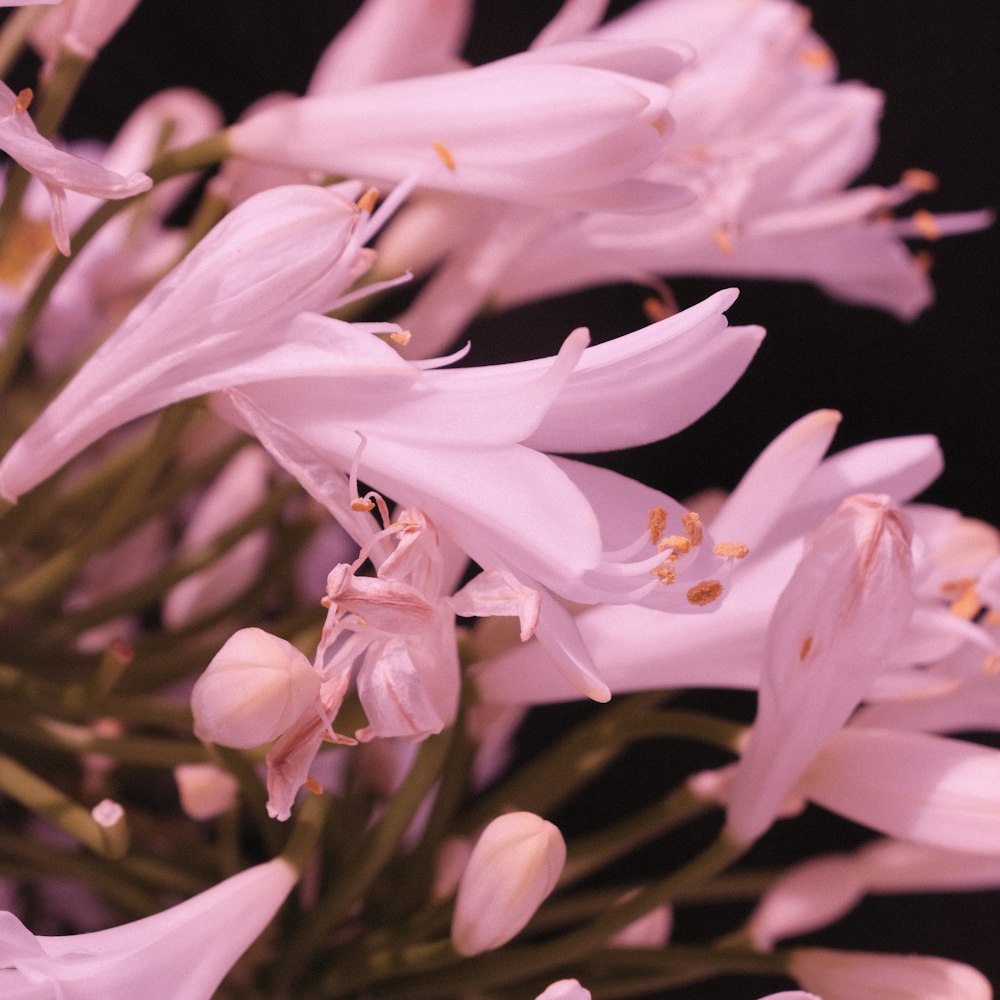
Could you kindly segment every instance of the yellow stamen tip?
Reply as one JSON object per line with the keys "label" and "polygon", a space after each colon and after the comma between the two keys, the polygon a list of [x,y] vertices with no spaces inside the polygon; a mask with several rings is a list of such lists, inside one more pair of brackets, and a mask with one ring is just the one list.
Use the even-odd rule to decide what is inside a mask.
{"label": "yellow stamen tip", "polygon": [[712,234],[715,244],[721,253],[725,256],[732,256],[734,252],[734,246],[731,237],[727,231],[721,228],[717,228]]}
{"label": "yellow stamen tip", "polygon": [[682,518],[684,529],[684,534],[690,541],[693,546],[699,546],[703,540],[703,530],[699,514],[695,512],[687,512]]}
{"label": "yellow stamen tip", "polygon": [[412,338],[411,332],[408,330],[402,330],[397,332],[390,334],[389,339],[394,342],[403,346],[409,344]]}
{"label": "yellow stamen tip", "polygon": [[686,597],[689,603],[696,606],[706,606],[719,598],[723,591],[723,584],[717,580],[705,580],[691,587],[687,592]]}
{"label": "yellow stamen tip", "polygon": [[17,95],[12,108],[12,113],[16,115],[26,112],[32,102],[34,94],[32,88],[23,88]]}
{"label": "yellow stamen tip", "polygon": [[373,502],[362,498],[358,498],[351,501],[351,509],[356,512],[369,512],[374,509],[375,505]]}
{"label": "yellow stamen tip", "polygon": [[373,211],[378,201],[379,193],[377,189],[373,188],[369,188],[357,201],[357,205],[360,210],[370,213]]}
{"label": "yellow stamen tip", "polygon": [[746,544],[738,541],[731,541],[729,542],[721,542],[714,545],[713,550],[715,554],[725,558],[743,559],[749,554],[750,550]]}
{"label": "yellow stamen tip", "polygon": [[941,231],[936,219],[932,213],[924,209],[920,209],[913,213],[912,220],[919,234],[924,238],[931,241],[938,240],[941,236]]}
{"label": "yellow stamen tip", "polygon": [[666,509],[662,507],[654,507],[649,511],[648,520],[648,528],[650,532],[650,538],[651,544],[656,544],[661,537],[667,520],[668,515]]}
{"label": "yellow stamen tip", "polygon": [[907,169],[902,175],[901,180],[903,185],[918,193],[930,193],[936,191],[939,185],[939,178],[930,171],[916,168]]}

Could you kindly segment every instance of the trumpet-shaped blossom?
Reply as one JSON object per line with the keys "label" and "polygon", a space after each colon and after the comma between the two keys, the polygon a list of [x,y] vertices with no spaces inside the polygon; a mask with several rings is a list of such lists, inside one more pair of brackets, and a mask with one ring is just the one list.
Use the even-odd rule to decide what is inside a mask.
{"label": "trumpet-shaped blossom", "polygon": [[753,840],[766,830],[792,786],[831,735],[840,729],[886,667],[911,618],[913,608],[911,536],[902,514],[887,497],[864,494],[848,497],[808,540],[805,553],[775,606],[767,636],[767,654],[759,686],[758,711],[749,744],[734,776],[729,805],[729,829],[739,840]]}
{"label": "trumpet-shaped blossom", "polygon": [[61,937],[34,936],[11,913],[0,913],[0,994],[7,1000],[94,1000],[133,1000],[139,996],[153,1000],[208,1000],[235,962],[266,927],[297,880],[295,868],[281,857],[233,876],[190,899],[150,917],[106,930]]}
{"label": "trumpet-shaped blossom", "polygon": [[[768,630],[775,604],[801,561],[806,537],[849,495],[860,492],[885,493],[902,503],[927,486],[939,473],[942,459],[936,442],[930,437],[888,439],[853,448],[822,460],[840,418],[834,411],[819,411],[796,422],[769,445],[708,523],[715,537],[741,539],[751,551],[740,567],[740,583],[712,616],[711,629],[690,617],[660,615],[640,606],[598,607],[579,613],[575,620],[601,677],[617,692],[685,686],[755,689],[759,685],[768,652]],[[994,644],[984,629],[956,616],[940,592],[924,592],[922,583],[917,587],[918,603],[902,642],[886,658],[892,674],[876,678],[871,692],[887,697],[904,695],[908,682],[918,689],[943,685],[942,675],[921,684],[911,667],[936,662],[966,645],[978,651],[979,662]],[[532,642],[500,652],[473,668],[477,686],[485,701],[502,704],[531,704],[569,700],[579,696],[556,671],[542,669],[547,655]],[[918,570],[913,579],[921,581],[937,549],[923,541],[918,520],[914,549]]]}
{"label": "trumpet-shaped blossom", "polygon": [[554,888],[565,864],[566,848],[562,835],[556,826],[529,812],[514,812],[498,817],[487,826],[478,839],[459,882],[451,933],[454,946],[460,954],[470,956],[498,948],[521,931]]}
{"label": "trumpet-shaped blossom", "polygon": [[137,172],[123,176],[83,158],[59,149],[38,132],[27,110],[31,92],[17,94],[0,82],[0,148],[41,182],[48,192],[51,202],[51,228],[58,249],[66,256],[71,252],[65,217],[66,191],[70,190],[102,199],[120,199],[134,196],[150,189],[153,181],[145,174]]}

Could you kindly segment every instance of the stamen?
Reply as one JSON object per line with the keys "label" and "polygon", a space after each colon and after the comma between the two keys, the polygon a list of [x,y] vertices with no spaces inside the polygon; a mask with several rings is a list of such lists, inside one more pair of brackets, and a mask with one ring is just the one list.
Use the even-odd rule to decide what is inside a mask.
{"label": "stamen", "polygon": [[317,780],[313,777],[309,776],[304,783],[304,787],[314,794],[319,795],[323,794],[323,788]]}
{"label": "stamen", "polygon": [[643,312],[647,319],[652,323],[659,322],[667,318],[672,314],[668,312],[665,303],[660,299],[653,296],[649,296],[643,300],[642,307]]}
{"label": "stamen", "polygon": [[719,542],[713,546],[713,552],[717,555],[726,558],[743,559],[749,554],[750,550],[746,544],[738,541],[731,541],[729,542]]}
{"label": "stamen", "polygon": [[910,168],[901,175],[901,183],[912,190],[919,193],[930,193],[936,191],[939,185],[939,178],[933,173],[924,169]]}
{"label": "stamen", "polygon": [[970,580],[964,580],[948,588],[947,584],[943,589],[949,589],[957,594],[949,607],[949,612],[957,617],[970,621],[974,620],[982,609],[982,604],[977,594],[974,581]]}
{"label": "stamen", "polygon": [[800,649],[799,658],[801,662],[804,662],[811,650],[813,642],[812,636],[807,636],[804,641]]}
{"label": "stamen", "polygon": [[672,566],[664,563],[654,569],[653,574],[659,578],[659,582],[667,586],[675,584],[676,580],[676,569]]}
{"label": "stamen", "polygon": [[682,518],[685,536],[690,540],[692,545],[697,546],[701,545],[703,538],[703,530],[699,513],[694,512],[687,512]]}
{"label": "stamen", "polygon": [[705,580],[690,588],[686,595],[688,602],[696,606],[706,606],[719,598],[724,590],[721,582],[717,580]]}
{"label": "stamen", "polygon": [[379,198],[379,193],[377,189],[373,187],[368,189],[357,201],[357,205],[360,210],[370,214],[376,206]]}
{"label": "stamen", "polygon": [[12,114],[16,115],[26,112],[32,102],[34,94],[32,88],[23,88],[17,95],[12,108]]}
{"label": "stamen", "polygon": [[405,346],[409,344],[411,340],[411,332],[408,330],[402,330],[389,335],[389,339],[395,343]]}
{"label": "stamen", "polygon": [[1000,655],[991,652],[984,660],[983,665],[983,672],[987,675],[993,677],[1000,675]]}
{"label": "stamen", "polygon": [[924,209],[919,209],[913,213],[912,221],[917,231],[923,238],[933,241],[940,239],[942,233],[937,221],[932,213]]}
{"label": "stamen", "polygon": [[648,526],[650,534],[650,542],[655,545],[659,540],[665,527],[668,515],[666,509],[660,506],[652,508],[649,512],[648,519]]}
{"label": "stamen", "polygon": [[432,146],[435,152],[449,170],[453,172],[456,168],[456,163],[451,153],[444,143],[438,140],[432,140]]}

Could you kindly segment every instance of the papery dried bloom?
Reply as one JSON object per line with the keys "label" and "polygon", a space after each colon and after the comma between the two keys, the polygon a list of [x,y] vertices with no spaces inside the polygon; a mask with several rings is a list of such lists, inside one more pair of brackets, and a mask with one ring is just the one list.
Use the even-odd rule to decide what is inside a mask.
{"label": "papery dried bloom", "polygon": [[562,836],[557,827],[532,813],[516,812],[497,817],[486,827],[478,840],[460,881],[452,924],[452,941],[459,954],[469,956],[500,947],[520,932],[555,886],[565,862],[566,850]]}
{"label": "papery dried bloom", "polygon": [[993,993],[989,983],[981,973],[966,964],[935,957],[835,951],[815,948],[802,948],[792,952],[789,971],[804,987],[818,991],[823,1000],[858,1000],[861,996],[867,1000],[992,1000]]}
{"label": "papery dried bloom", "polygon": [[106,930],[61,937],[34,936],[11,913],[0,913],[0,994],[7,1000],[95,1000],[96,996],[106,1000],[209,1000],[228,971],[271,920],[297,879],[295,869],[281,857],[236,875],[190,899],[150,917]]}
{"label": "papery dried bloom", "polygon": [[202,740],[236,748],[252,748],[274,740],[292,724],[319,696],[320,678],[306,657],[285,640],[256,628],[246,628],[235,633],[222,647],[199,678],[192,692],[195,734]]}

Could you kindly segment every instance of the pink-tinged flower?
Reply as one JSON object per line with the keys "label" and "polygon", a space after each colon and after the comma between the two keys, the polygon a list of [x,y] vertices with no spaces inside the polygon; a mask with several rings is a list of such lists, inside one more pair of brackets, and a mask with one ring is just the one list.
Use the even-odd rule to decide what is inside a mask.
{"label": "pink-tinged flower", "polygon": [[841,730],[826,745],[797,784],[798,792],[821,806],[888,835],[939,848],[997,857],[1000,853],[1000,750],[926,733],[878,729],[851,725]]}
{"label": "pink-tinged flower", "polygon": [[[343,293],[367,267],[370,258],[361,249],[370,232],[368,213],[333,189],[297,186],[269,190],[244,203],[227,217],[134,308],[64,390],[0,463],[0,492],[13,501],[107,431],[178,400],[262,378],[341,373],[351,365],[350,342],[335,335],[343,324],[327,321],[335,336],[326,339],[317,329],[297,326],[291,322],[301,311],[335,309]],[[387,324],[364,328],[390,332],[398,328]]]}
{"label": "pink-tinged flower", "polygon": [[779,878],[763,897],[747,923],[755,949],[771,950],[779,940],[813,932],[838,920],[856,906],[866,894],[885,893],[891,894],[972,891],[1000,887],[1000,869],[994,856],[947,850],[918,843],[881,838],[851,853],[832,854],[811,858],[792,867]]}
{"label": "pink-tinged flower", "polygon": [[815,991],[825,1000],[856,1000],[862,996],[867,1000],[992,1000],[992,989],[987,979],[977,970],[966,964],[936,957],[835,951],[815,948],[795,949],[791,954],[789,972],[802,986]]}
{"label": "pink-tinged flower", "polygon": [[33,936],[13,914],[0,912],[0,995],[13,1000],[58,997],[62,1000],[91,1000],[98,996],[111,1000],[131,1000],[140,996],[149,1000],[208,1000],[235,962],[266,927],[297,880],[295,869],[281,857],[240,873],[186,901],[150,917],[106,930],[61,937]]}
{"label": "pink-tinged flower", "polygon": [[[200,498],[177,546],[178,556],[191,555],[206,547],[225,531],[253,512],[266,499],[274,466],[266,453],[258,447],[248,446],[237,453]],[[169,628],[176,629],[226,606],[253,583],[267,556],[268,533],[259,528],[243,538],[204,569],[187,577],[168,591],[164,598],[162,612],[164,624]]]}
{"label": "pink-tinged flower", "polygon": [[926,273],[905,247],[902,236],[937,236],[980,228],[992,220],[986,211],[936,218],[919,212],[913,224],[887,218],[893,208],[936,183],[925,171],[909,171],[897,186],[844,188],[866,168],[876,148],[882,93],[855,82],[836,82],[836,62],[823,41],[809,29],[808,11],[787,0],[650,0],[607,23],[589,37],[620,42],[677,38],[691,45],[694,54],[687,66],[671,78],[670,113],[675,123],[660,158],[642,175],[645,179],[685,187],[694,197],[689,205],[650,211],[634,219],[608,214],[587,214],[545,227],[493,279],[493,299],[506,305],[603,282],[667,275],[733,275],[813,281],[834,297],[888,310],[910,320],[930,303],[933,291]]}
{"label": "pink-tinged flower", "polygon": [[49,72],[61,50],[66,50],[83,59],[93,60],[130,16],[140,0],[63,0],[55,9],[47,13],[32,29],[30,42],[45,62],[44,72]]}
{"label": "pink-tinged flower", "polygon": [[638,212],[669,193],[662,185],[635,179],[661,152],[669,91],[656,82],[604,68],[558,62],[555,56],[550,60],[515,57],[472,69],[369,84],[350,90],[317,94],[264,109],[228,129],[228,144],[234,154],[251,160],[394,183],[418,174],[421,186],[490,199],[537,205]]}
{"label": "pink-tinged flower", "polygon": [[487,825],[477,841],[459,884],[451,932],[453,945],[461,955],[470,956],[498,948],[513,938],[524,928],[541,904],[553,890],[565,864],[566,846],[558,828],[530,812],[516,812],[500,816]]}
{"label": "pink-tinged flower", "polygon": [[176,766],[173,771],[182,809],[186,815],[195,820],[207,820],[231,810],[237,803],[239,791],[238,782],[231,773],[209,763],[205,764],[186,764]]}
{"label": "pink-tinged flower", "polygon": [[26,108],[31,92],[18,94],[0,82],[0,148],[41,182],[48,191],[51,202],[51,228],[57,247],[66,256],[71,252],[65,217],[66,191],[70,190],[102,199],[120,199],[134,196],[150,189],[153,181],[144,174],[137,172],[124,177],[95,163],[59,149],[39,134]]}
{"label": "pink-tinged flower", "polygon": [[[796,422],[767,447],[708,523],[715,538],[745,542],[751,553],[741,562],[739,583],[712,616],[711,626],[690,616],[665,616],[640,606],[596,607],[579,613],[575,621],[600,675],[615,692],[690,686],[756,689],[764,668],[769,624],[778,597],[788,584],[802,556],[805,538],[848,496],[857,492],[887,493],[901,503],[925,488],[941,471],[941,455],[935,439],[928,437],[899,438],[869,443],[822,460],[840,418],[835,411],[818,411]],[[570,700],[580,696],[556,671],[545,669],[547,655],[535,642],[500,651],[472,671],[481,695],[489,703],[521,705]],[[903,678],[912,677],[912,666],[940,659],[982,631],[950,614],[938,595],[921,603],[902,644],[892,652],[887,665]],[[875,688],[888,683],[881,677]]]}
{"label": "pink-tinged flower", "polygon": [[729,830],[739,841],[749,842],[759,837],[770,825],[796,781],[829,738],[841,728],[887,666],[911,618],[913,607],[911,536],[904,516],[886,496],[862,494],[849,497],[807,540],[806,551],[777,602],[768,628],[767,651],[759,688],[757,717],[747,746],[733,779],[728,816]]}

